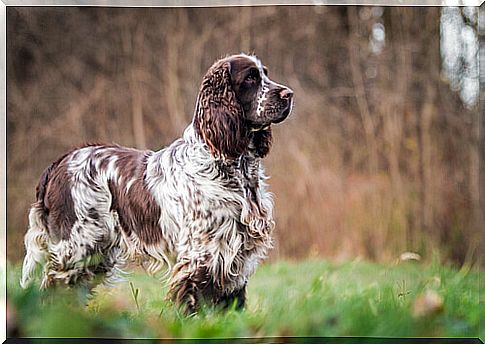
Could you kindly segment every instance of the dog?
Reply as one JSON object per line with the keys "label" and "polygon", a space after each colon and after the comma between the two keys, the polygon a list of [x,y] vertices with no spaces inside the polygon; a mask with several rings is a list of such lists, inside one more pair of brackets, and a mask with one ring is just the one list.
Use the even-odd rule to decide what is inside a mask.
{"label": "dog", "polygon": [[167,147],[158,151],[140,150],[113,145],[88,145],[72,150],[55,161],[44,171],[36,188],[36,200],[29,212],[29,227],[24,240],[26,250],[20,286],[27,287],[38,264],[43,266],[41,289],[60,284],[86,284],[92,288],[100,280],[107,284],[114,283],[128,263],[137,262],[152,274],[165,267],[170,275],[168,297],[182,307],[189,314],[197,312],[202,302],[225,307],[232,305],[239,309],[245,306],[247,280],[273,245],[272,233],[274,228],[272,194],[267,191],[266,177],[261,160],[269,153],[272,142],[271,126],[286,119],[293,108],[293,91],[288,87],[269,80],[267,69],[255,55],[237,54],[220,59],[211,66],[203,79],[198,96],[192,122],[185,130],[183,136]]}

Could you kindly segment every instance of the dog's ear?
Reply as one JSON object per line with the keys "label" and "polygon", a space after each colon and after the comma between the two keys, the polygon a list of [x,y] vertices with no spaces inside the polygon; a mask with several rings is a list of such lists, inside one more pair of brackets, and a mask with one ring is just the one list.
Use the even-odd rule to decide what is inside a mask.
{"label": "dog's ear", "polygon": [[247,151],[249,140],[247,130],[245,126],[243,109],[236,96],[231,84],[230,62],[224,61],[211,67],[204,77],[198,97],[194,118],[194,129],[206,143],[214,158],[231,159],[235,159],[239,157]]}

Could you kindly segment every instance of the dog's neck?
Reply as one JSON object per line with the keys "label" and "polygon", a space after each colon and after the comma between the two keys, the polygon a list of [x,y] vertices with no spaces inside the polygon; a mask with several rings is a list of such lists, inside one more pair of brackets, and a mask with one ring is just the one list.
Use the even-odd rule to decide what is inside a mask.
{"label": "dog's neck", "polygon": [[203,143],[201,138],[196,135],[193,122],[184,130],[183,137],[184,141],[185,141],[188,143]]}
{"label": "dog's neck", "polygon": [[[272,141],[271,129],[269,126],[256,131],[248,131],[248,135],[250,135],[250,139],[247,151],[238,158],[231,160],[226,160],[219,158],[213,158],[216,160],[222,160],[229,165],[236,163],[242,159],[249,160],[259,160],[265,157],[269,152]],[[202,146],[207,153],[207,154],[211,154],[207,145],[201,137],[196,134],[193,123],[191,123],[185,130],[183,136],[184,141],[190,144],[194,144]]]}

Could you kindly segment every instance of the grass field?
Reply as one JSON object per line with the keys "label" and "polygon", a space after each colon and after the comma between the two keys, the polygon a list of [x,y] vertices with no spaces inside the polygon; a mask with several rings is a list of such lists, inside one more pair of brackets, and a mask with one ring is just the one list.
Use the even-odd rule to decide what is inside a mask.
{"label": "grass field", "polygon": [[7,278],[8,306],[15,319],[20,335],[40,337],[121,337],[130,338],[183,337],[187,338],[220,337],[301,336],[424,336],[477,337],[479,333],[479,319],[485,315],[479,305],[479,272],[466,268],[458,270],[435,263],[427,265],[411,262],[386,266],[360,261],[344,263],[332,263],[324,261],[306,261],[301,263],[282,262],[266,264],[260,267],[249,283],[247,308],[241,312],[231,310],[224,313],[217,310],[205,308],[198,314],[189,318],[183,317],[174,306],[164,300],[166,285],[139,271],[128,276],[128,280],[119,284],[114,288],[99,287],[95,297],[85,306],[80,302],[81,291],[60,289],[47,293],[40,293],[35,286],[25,291],[18,288],[19,268],[10,267]]}

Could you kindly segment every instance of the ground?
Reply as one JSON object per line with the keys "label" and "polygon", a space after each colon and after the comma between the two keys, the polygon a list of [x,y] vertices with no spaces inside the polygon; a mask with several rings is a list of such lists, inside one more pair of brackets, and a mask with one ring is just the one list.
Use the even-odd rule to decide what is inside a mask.
{"label": "ground", "polygon": [[333,263],[316,259],[300,262],[283,261],[263,264],[249,282],[247,308],[241,312],[233,310],[226,312],[205,308],[198,314],[189,318],[182,316],[172,304],[165,300],[166,284],[140,271],[128,275],[127,280],[111,288],[99,287],[96,294],[85,306],[82,301],[83,291],[59,288],[49,292],[39,292],[37,284],[24,291],[18,285],[20,268],[12,265],[8,270],[7,279],[9,327],[21,336],[50,337],[89,337],[162,338],[173,337],[198,338],[213,337],[317,336],[478,337],[479,318],[484,316],[484,310],[479,308],[479,274],[477,269],[466,265],[459,269],[443,265],[437,262],[426,264],[411,262],[381,265],[358,260],[344,263]]}

